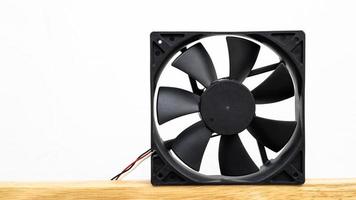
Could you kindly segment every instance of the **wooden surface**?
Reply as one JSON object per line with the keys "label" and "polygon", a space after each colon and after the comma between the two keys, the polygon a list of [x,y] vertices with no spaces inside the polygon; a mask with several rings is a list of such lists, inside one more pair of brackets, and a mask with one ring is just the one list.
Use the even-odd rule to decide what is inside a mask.
{"label": "wooden surface", "polygon": [[257,200],[267,200],[271,199],[276,200],[312,200],[325,200],[356,199],[356,179],[330,180],[308,180],[305,185],[299,186],[174,186],[154,187],[145,181],[120,181],[112,182],[108,181],[100,182],[85,182],[29,183],[0,183],[0,200],[4,199],[8,200],[13,199],[42,199],[57,200],[68,199],[72,200],[95,199],[105,200],[106,199],[193,199],[237,199],[246,200],[250,199]]}

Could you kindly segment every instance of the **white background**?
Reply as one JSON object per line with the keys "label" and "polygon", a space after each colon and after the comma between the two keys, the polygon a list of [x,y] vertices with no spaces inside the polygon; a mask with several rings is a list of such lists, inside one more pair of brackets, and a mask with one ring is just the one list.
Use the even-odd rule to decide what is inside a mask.
{"label": "white background", "polygon": [[[148,1],[10,1],[2,0],[0,4],[0,180],[71,180],[108,179],[150,146],[149,73],[149,35],[151,31],[165,30],[212,31],[291,30],[299,29],[304,30],[307,38],[306,49],[306,168],[307,178],[322,177],[356,177],[356,127],[355,62],[356,28],[355,24],[356,14],[353,1],[239,1]],[[149,179],[150,163],[146,161],[126,178],[133,179]]]}

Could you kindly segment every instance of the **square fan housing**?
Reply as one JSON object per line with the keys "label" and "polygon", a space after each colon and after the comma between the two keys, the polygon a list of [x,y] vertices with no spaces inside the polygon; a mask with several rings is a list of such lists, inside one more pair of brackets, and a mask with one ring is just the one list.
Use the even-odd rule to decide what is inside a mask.
{"label": "square fan housing", "polygon": [[[151,158],[151,183],[154,185],[209,185],[254,184],[303,184],[305,180],[305,139],[304,116],[305,64],[305,36],[304,31],[271,31],[249,32],[152,32],[150,36],[150,67],[151,113],[151,147],[154,152]],[[156,118],[156,98],[158,90],[157,85],[161,73],[173,56],[178,53],[183,54],[187,49],[190,44],[204,38],[215,36],[234,36],[243,38],[247,38],[269,47],[279,55],[293,82],[292,88],[294,92],[295,106],[295,126],[293,134],[290,138],[288,143],[276,158],[264,161],[258,172],[251,174],[238,176],[222,175],[205,175],[182,164],[173,157],[170,151],[176,139],[163,141],[158,130],[158,124]],[[195,87],[197,82],[191,80],[187,75],[187,81],[192,83],[192,92],[198,95],[203,95],[197,93],[204,92]]]}

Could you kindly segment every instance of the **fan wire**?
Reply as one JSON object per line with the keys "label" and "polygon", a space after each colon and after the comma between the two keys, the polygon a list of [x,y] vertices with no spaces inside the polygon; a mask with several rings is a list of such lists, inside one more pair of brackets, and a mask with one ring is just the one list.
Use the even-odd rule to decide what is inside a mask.
{"label": "fan wire", "polygon": [[[118,174],[110,179],[111,180],[118,180],[123,177],[126,173],[130,171],[136,167],[143,161],[149,157],[154,153],[154,150],[150,149],[148,149],[140,155],[132,162]],[[213,138],[220,135],[221,134],[214,134],[210,137]]]}
{"label": "fan wire", "polygon": [[149,149],[140,155],[131,163],[123,170],[118,174],[112,178],[110,179],[113,180],[119,180],[120,177],[122,177],[122,175],[128,172],[132,169],[134,168],[132,167],[139,165],[141,162],[142,161],[146,159],[151,156],[154,151],[151,149]]}

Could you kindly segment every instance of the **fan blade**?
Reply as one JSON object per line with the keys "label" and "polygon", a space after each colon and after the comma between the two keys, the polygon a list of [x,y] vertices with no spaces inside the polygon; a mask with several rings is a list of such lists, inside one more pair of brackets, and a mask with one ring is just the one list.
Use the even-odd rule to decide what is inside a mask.
{"label": "fan blade", "polygon": [[157,100],[157,108],[158,124],[162,124],[168,121],[181,116],[199,111],[199,105],[200,97],[190,92],[178,88],[168,87],[160,87],[159,90]]}
{"label": "fan blade", "polygon": [[247,152],[244,147],[238,135],[225,135],[221,136],[219,147],[219,160],[220,170],[222,175],[231,176],[239,176],[248,174],[253,173],[259,170],[258,168],[252,160]]}
{"label": "fan blade", "polygon": [[180,55],[173,61],[172,66],[173,66],[183,71],[206,87],[208,87],[211,83],[213,81],[217,79],[217,75],[211,59],[208,53],[205,49],[201,43],[196,44],[185,51]]}
{"label": "fan blade", "polygon": [[230,78],[231,78],[240,82],[243,82],[244,80],[248,75],[253,67],[255,63],[260,49],[259,45],[251,41],[244,39],[236,37],[228,37],[226,38],[228,47],[230,64]]}
{"label": "fan blade", "polygon": [[199,121],[186,129],[180,134],[177,137],[174,141],[172,147],[173,152],[187,165],[197,171],[199,171],[203,155],[207,145],[212,133],[209,129],[207,129],[202,121]]}
{"label": "fan blade", "polygon": [[294,89],[292,80],[286,68],[282,62],[277,68],[271,75],[252,91],[252,93],[254,97],[257,104],[263,104],[277,102],[291,97],[294,96]]}
{"label": "fan blade", "polygon": [[252,121],[248,128],[248,131],[262,144],[275,152],[277,152],[283,148],[287,143],[293,134],[294,130],[296,126],[296,121],[282,121],[267,119],[259,117],[255,117]]}

